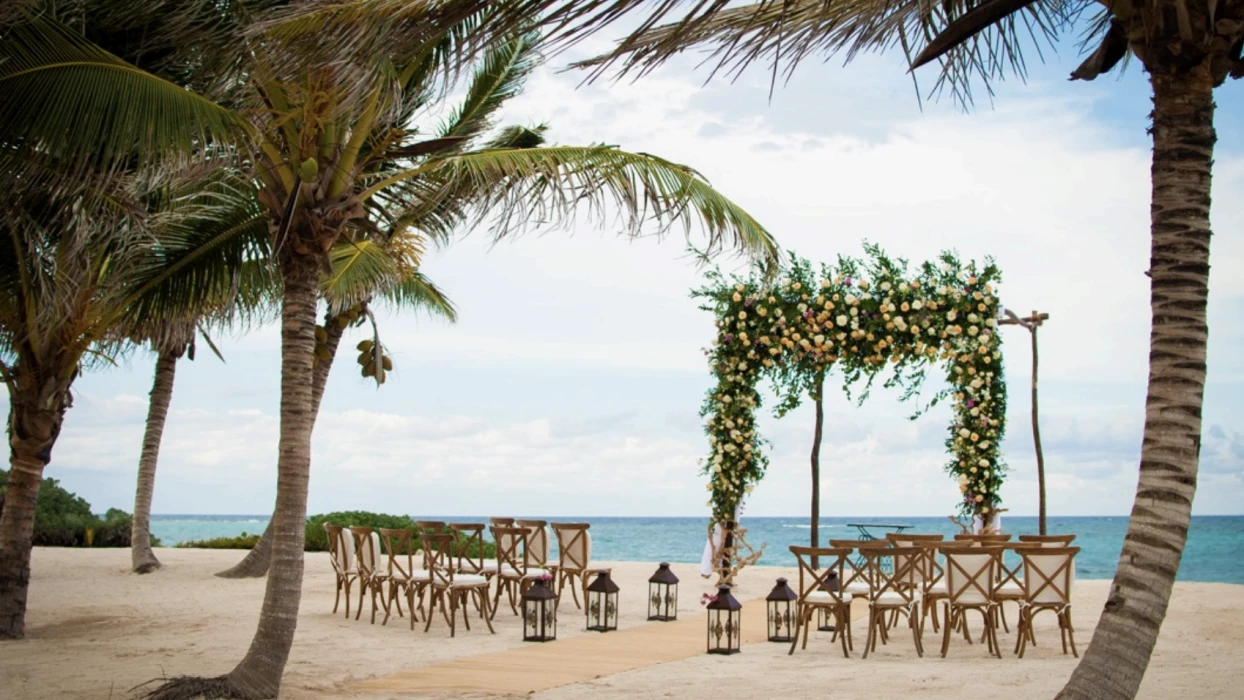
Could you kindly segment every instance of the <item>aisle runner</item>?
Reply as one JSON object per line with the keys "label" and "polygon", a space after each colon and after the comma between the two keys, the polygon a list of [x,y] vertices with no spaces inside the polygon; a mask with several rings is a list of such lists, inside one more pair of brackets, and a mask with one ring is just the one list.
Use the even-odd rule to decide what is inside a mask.
{"label": "aisle runner", "polygon": [[[523,694],[594,679],[628,670],[706,654],[706,614],[700,613],[669,623],[648,623],[616,632],[583,635],[544,644],[532,643],[506,651],[458,659],[366,681],[358,686],[358,690],[375,692],[464,691]],[[746,602],[743,608],[743,644],[766,640],[765,606],[763,598]]]}

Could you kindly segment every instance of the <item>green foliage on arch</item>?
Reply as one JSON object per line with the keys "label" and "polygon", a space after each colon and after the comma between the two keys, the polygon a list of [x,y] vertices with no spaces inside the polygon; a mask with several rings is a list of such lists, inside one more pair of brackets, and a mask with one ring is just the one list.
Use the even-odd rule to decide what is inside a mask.
{"label": "green foliage on arch", "polygon": [[954,402],[954,419],[945,445],[952,456],[944,468],[961,486],[960,512],[989,519],[1001,500],[998,493],[1007,469],[999,453],[1006,426],[1006,389],[1002,369],[1001,338],[997,331],[999,270],[992,260],[962,262],[951,251],[909,273],[906,260],[890,258],[876,246],[866,244],[863,259],[840,257],[835,265],[824,264],[818,270],[796,255],[771,279],[758,270],[746,278],[709,272],[707,286],[693,292],[717,318],[717,337],[707,354],[718,385],[707,394],[701,411],[711,445],[705,468],[714,520],[732,520],[738,504],[763,476],[768,464],[764,440],[756,430],[755,411],[762,405],[758,383],[769,379],[779,391],[778,414],[785,413],[816,389],[818,377],[839,369],[845,389],[862,386],[861,402],[878,376],[887,386],[904,388],[904,400],[917,396],[930,365],[942,363],[949,386],[931,398],[925,409],[948,397]]}

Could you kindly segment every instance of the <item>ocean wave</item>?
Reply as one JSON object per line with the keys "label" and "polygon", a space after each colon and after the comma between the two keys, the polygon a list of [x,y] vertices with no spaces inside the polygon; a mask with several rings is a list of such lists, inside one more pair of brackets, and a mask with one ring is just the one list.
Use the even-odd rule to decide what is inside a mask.
{"label": "ocean wave", "polygon": [[[802,529],[811,530],[811,525],[809,524],[783,524],[782,527],[785,528]],[[841,525],[825,524],[820,525],[820,529],[829,529],[842,527]]]}

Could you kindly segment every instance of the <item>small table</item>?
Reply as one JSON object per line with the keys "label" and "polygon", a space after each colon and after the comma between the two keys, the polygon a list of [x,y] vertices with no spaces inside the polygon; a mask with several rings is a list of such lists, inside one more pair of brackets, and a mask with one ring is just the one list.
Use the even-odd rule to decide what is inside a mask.
{"label": "small table", "polygon": [[[883,539],[874,535],[868,528],[881,528],[891,530],[896,534],[912,527],[911,525],[903,524],[861,523],[847,523],[847,527],[853,527],[857,529],[859,533],[858,541],[873,541]],[[864,557],[858,553],[854,564],[858,567],[864,565]],[[889,571],[892,564],[888,559],[883,564],[883,569]]]}
{"label": "small table", "polygon": [[857,529],[859,533],[858,539],[862,541],[867,541],[881,539],[868,530],[870,528],[877,528],[892,529],[897,534],[911,528],[911,525],[903,524],[858,523],[847,523],[847,527],[853,527]]}

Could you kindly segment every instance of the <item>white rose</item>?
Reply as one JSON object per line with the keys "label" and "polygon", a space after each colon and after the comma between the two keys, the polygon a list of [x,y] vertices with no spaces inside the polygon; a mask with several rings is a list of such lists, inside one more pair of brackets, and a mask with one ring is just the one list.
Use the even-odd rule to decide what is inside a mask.
{"label": "white rose", "polygon": [[892,287],[891,283],[887,281],[881,284],[881,287],[883,291],[889,291]]}
{"label": "white rose", "polygon": [[733,301],[738,302],[742,301],[742,296],[737,291],[735,294],[734,292],[733,297],[732,296]]}
{"label": "white rose", "polygon": [[988,467],[990,462],[986,459],[981,458],[978,462],[979,466],[984,467]]}
{"label": "white rose", "polygon": [[971,433],[968,429],[964,428],[959,431],[959,433],[961,437],[965,438],[969,437]]}
{"label": "white rose", "polygon": [[848,322],[848,317],[845,315],[839,315],[836,319],[837,325],[842,326],[846,326]]}
{"label": "white rose", "polygon": [[911,304],[912,309],[916,310],[920,310],[923,306],[923,302],[920,300],[914,300]]}
{"label": "white rose", "polygon": [[738,365],[738,370],[743,371],[747,370],[747,366],[745,362],[740,362]]}

